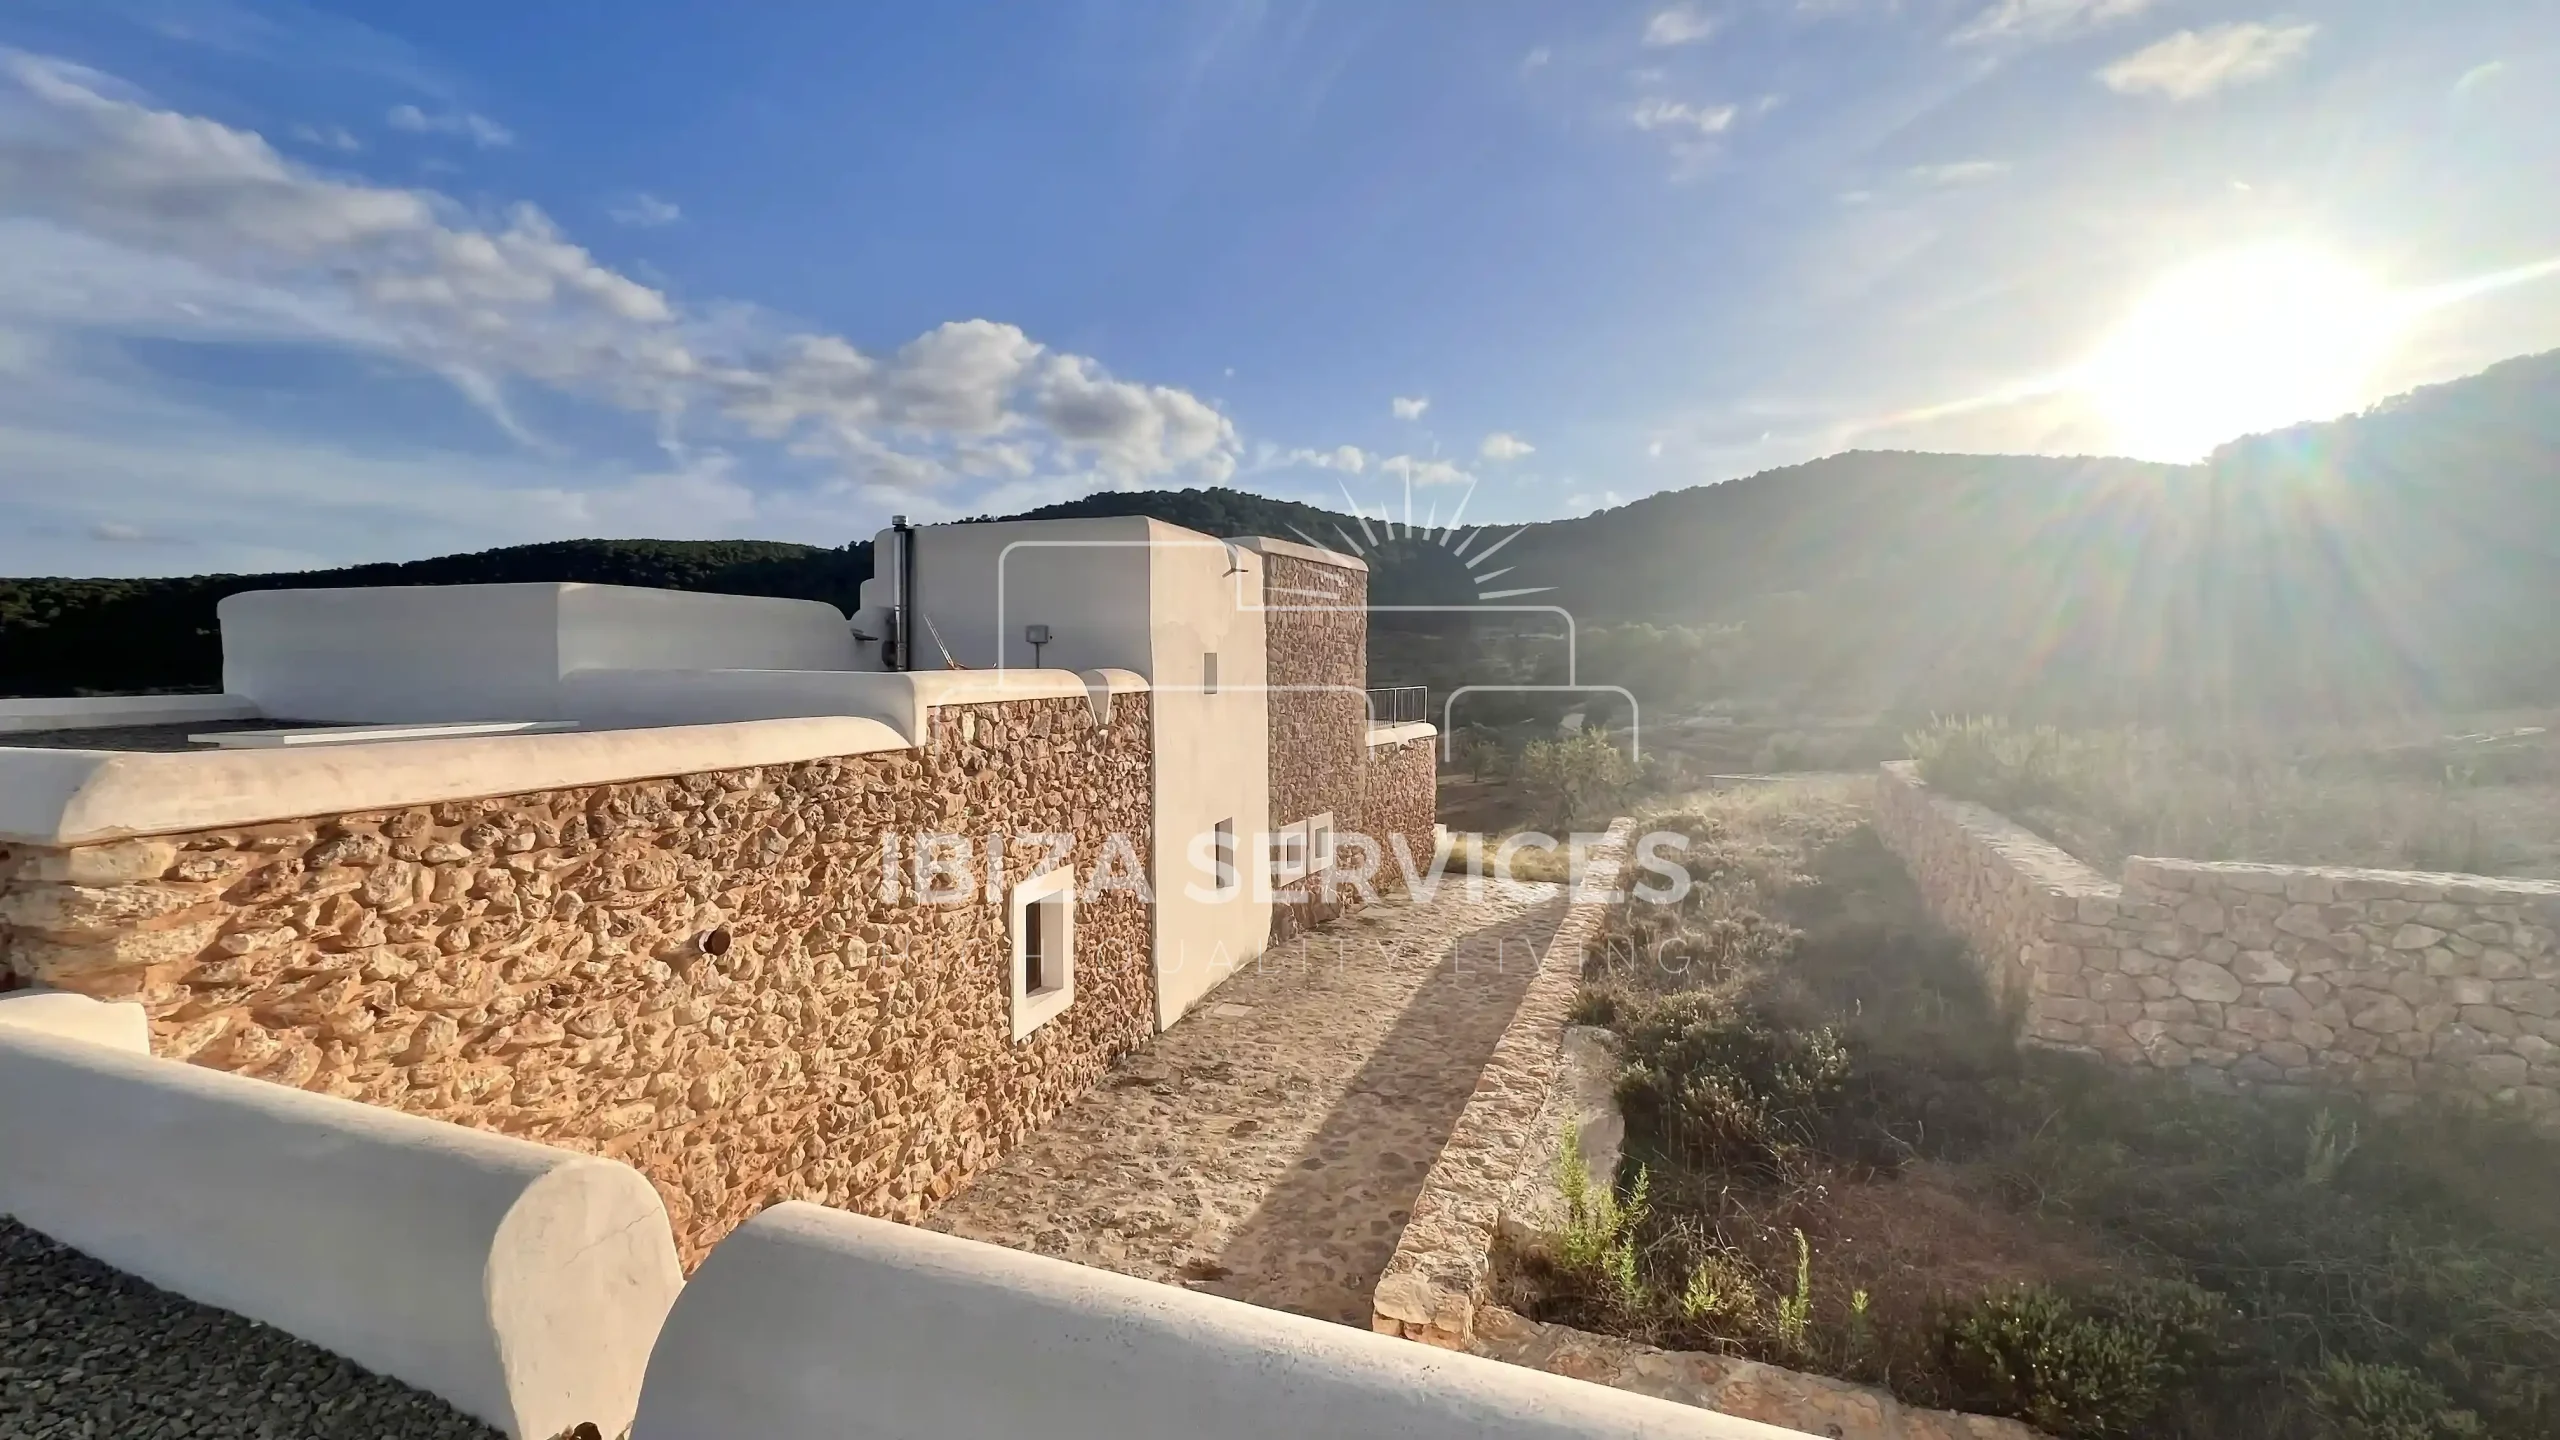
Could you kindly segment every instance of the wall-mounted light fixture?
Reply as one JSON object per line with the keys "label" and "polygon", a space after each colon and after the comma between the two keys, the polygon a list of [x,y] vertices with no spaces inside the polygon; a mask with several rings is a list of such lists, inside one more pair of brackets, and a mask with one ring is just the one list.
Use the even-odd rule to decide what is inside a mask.
{"label": "wall-mounted light fixture", "polygon": [[1041,649],[1053,639],[1052,629],[1048,624],[1035,623],[1026,625],[1024,634],[1026,642],[1034,649],[1034,668],[1041,668]]}

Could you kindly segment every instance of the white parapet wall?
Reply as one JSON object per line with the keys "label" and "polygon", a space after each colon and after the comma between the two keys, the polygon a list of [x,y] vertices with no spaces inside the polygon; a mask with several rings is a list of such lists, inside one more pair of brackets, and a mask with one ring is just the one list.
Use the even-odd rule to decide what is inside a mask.
{"label": "white parapet wall", "polygon": [[14,732],[50,731],[251,720],[263,717],[255,703],[241,696],[222,694],[80,696],[72,698],[17,698],[0,700],[0,738]]}
{"label": "white parapet wall", "polygon": [[1098,722],[1109,716],[1108,696],[1148,689],[1144,679],[1127,670],[1062,671],[1033,669],[894,672],[783,670],[593,670],[577,671],[562,678],[564,713],[593,728],[715,724],[790,718],[849,717],[878,721],[913,745],[926,741],[931,712],[938,707],[1082,696],[1092,705]]}
{"label": "white parapet wall", "polygon": [[128,1001],[104,1002],[85,995],[37,987],[0,993],[0,1025],[107,1046],[127,1053],[147,1056],[151,1053],[147,1015],[139,1003]]}
{"label": "white parapet wall", "polygon": [[564,719],[561,677],[588,669],[687,670],[716,668],[833,671],[850,669],[856,657],[844,614],[824,602],[568,583],[254,591],[230,596],[220,603],[225,689],[278,718],[345,723]]}
{"label": "white parapet wall", "polygon": [[166,1290],[269,1324],[436,1396],[522,1440],[549,1440],[585,1422],[617,1436],[632,1416],[648,1353],[683,1283],[662,1202],[645,1178],[619,1163],[34,1030],[0,1025],[0,1213]]}
{"label": "white parapet wall", "polygon": [[845,1440],[849,1437],[1041,1437],[1045,1440],[1268,1440],[1391,1435],[1404,1440],[1669,1440],[1797,1440],[1799,1433],[1025,1253],[796,1202],[770,1208],[716,1246],[674,1309],[650,1367],[632,1440]]}
{"label": "white parapet wall", "polygon": [[[0,747],[0,842],[69,847],[136,835],[172,834],[296,818],[712,772],[911,747],[908,738],[876,719],[823,717],[591,732],[523,734],[317,747],[154,753]],[[116,883],[65,874],[76,883]]]}

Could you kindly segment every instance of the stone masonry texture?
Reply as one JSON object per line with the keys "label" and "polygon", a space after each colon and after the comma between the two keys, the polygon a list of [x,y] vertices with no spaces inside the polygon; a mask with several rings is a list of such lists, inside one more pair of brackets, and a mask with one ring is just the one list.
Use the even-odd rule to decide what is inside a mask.
{"label": "stone masonry texture", "polygon": [[1436,739],[1425,737],[1368,748],[1363,785],[1362,830],[1386,851],[1380,856],[1378,875],[1382,891],[1401,887],[1403,870],[1393,848],[1400,838],[1418,874],[1430,864],[1436,847]]}
{"label": "stone masonry texture", "polygon": [[1087,887],[1078,907],[1074,1005],[1019,1045],[1011,1041],[1008,913],[1001,896],[933,906],[883,895],[883,834],[1068,834],[1081,883],[1099,860],[1142,880],[1150,842],[1148,697],[1119,695],[1102,726],[1081,698],[939,708],[925,748],[61,849],[0,848],[0,973],[146,1007],[156,1053],[427,1116],[628,1160],[659,1187],[687,1264],[758,1209],[790,1197],[911,1221],[1050,1117],[1151,1032],[1150,926],[1143,899],[1128,886]]}
{"label": "stone masonry texture", "polygon": [[1887,765],[1879,781],[1878,830],[1911,870],[1932,910],[1974,945],[1996,990],[2013,1000],[2029,1042],[2095,1053],[2119,1064],[2180,1071],[2208,1084],[2363,1092],[2390,1108],[2423,1093],[2509,1109],[2560,1136],[2560,883],[2444,874],[2132,858],[2117,885],[1986,808],[1934,795],[1907,764]]}
{"label": "stone masonry texture", "polygon": [[1544,1153],[1540,1137],[1551,1122],[1546,1110],[1564,1059],[1564,1037],[1590,945],[1602,932],[1624,865],[1635,822],[1621,818],[1591,855],[1582,885],[1568,894],[1567,909],[1449,1137],[1416,1196],[1403,1233],[1372,1294],[1372,1330],[1450,1349],[1467,1349],[1475,1340],[1475,1315],[1487,1296],[1494,1245],[1522,1166]]}
{"label": "stone masonry texture", "polygon": [[1471,1351],[1479,1355],[1835,1440],[2041,1440],[2041,1432],[2013,1420],[1921,1409],[1901,1403],[1883,1390],[1723,1355],[1661,1350],[1620,1338],[1535,1322],[1495,1306],[1481,1307]]}
{"label": "stone masonry texture", "polygon": [[[1285,554],[1266,554],[1264,581],[1270,761],[1270,828],[1273,832],[1324,813],[1334,814],[1337,834],[1363,833],[1364,738],[1367,727],[1366,687],[1367,573]],[[1276,889],[1272,937],[1275,944],[1341,912],[1344,907],[1317,894],[1316,876]]]}

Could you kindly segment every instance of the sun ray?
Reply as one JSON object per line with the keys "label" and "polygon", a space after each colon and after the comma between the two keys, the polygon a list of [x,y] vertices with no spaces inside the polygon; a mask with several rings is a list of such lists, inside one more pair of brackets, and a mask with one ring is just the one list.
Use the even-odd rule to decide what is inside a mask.
{"label": "sun ray", "polygon": [[1523,525],[1467,562],[1471,570],[1490,558],[1526,531],[1528,527]]}

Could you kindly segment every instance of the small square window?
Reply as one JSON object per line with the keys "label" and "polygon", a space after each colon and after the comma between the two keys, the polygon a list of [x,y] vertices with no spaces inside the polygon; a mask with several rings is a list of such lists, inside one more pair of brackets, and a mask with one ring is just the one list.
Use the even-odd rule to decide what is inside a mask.
{"label": "small square window", "polygon": [[1308,832],[1301,826],[1292,826],[1272,836],[1272,872],[1275,883],[1289,883],[1308,873]]}
{"label": "small square window", "polygon": [[1217,652],[1204,652],[1204,657],[1202,671],[1203,679],[1202,683],[1203,693],[1213,695],[1219,693],[1219,658]]}
{"label": "small square window", "polygon": [[1072,871],[1061,867],[1015,885],[1011,895],[1011,1006],[1013,1039],[1021,1041],[1072,1005],[1074,997],[1074,899]]}
{"label": "small square window", "polygon": [[1332,868],[1335,858],[1335,837],[1334,816],[1329,812],[1315,817],[1306,823],[1308,840],[1306,869],[1312,873]]}
{"label": "small square window", "polygon": [[1216,889],[1223,892],[1235,888],[1238,878],[1236,838],[1233,820],[1218,821],[1213,830],[1213,847],[1214,877]]}

